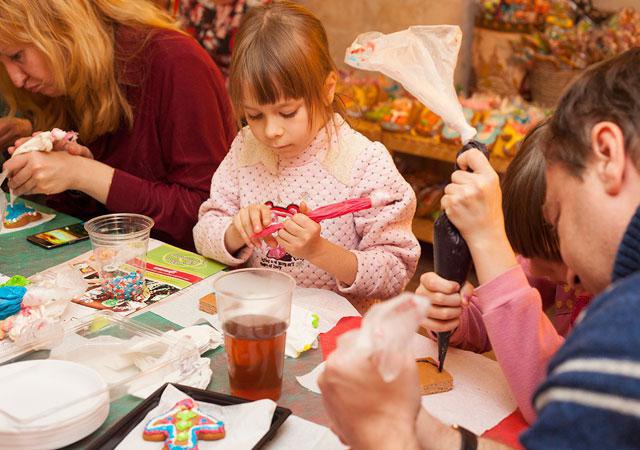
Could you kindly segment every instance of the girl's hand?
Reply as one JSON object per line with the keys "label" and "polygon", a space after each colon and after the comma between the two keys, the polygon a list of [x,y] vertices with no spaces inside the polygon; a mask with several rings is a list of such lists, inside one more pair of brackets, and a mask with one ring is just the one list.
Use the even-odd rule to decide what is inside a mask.
{"label": "girl's hand", "polygon": [[284,222],[284,227],[278,232],[277,243],[288,253],[293,256],[311,261],[321,252],[325,240],[320,236],[321,228],[320,224],[311,219],[306,215],[308,208],[306,204],[302,202],[300,212]]}
{"label": "girl's hand", "polygon": [[45,194],[49,195],[59,193],[69,189],[76,189],[80,168],[76,161],[78,157],[64,152],[32,152],[21,154],[4,162],[3,169],[9,172],[9,186],[14,192],[17,197],[26,194]]}
{"label": "girl's hand", "polygon": [[[452,175],[450,184],[445,187],[445,194],[441,200],[441,204],[448,217],[461,233],[469,245],[490,243],[504,236],[504,219],[502,209],[502,197],[498,175],[481,152],[473,148],[460,155],[457,161],[461,169],[456,171]],[[469,168],[474,172],[466,172]]]}
{"label": "girl's hand", "polygon": [[[266,205],[252,204],[240,210],[233,218],[233,228],[229,229],[235,232],[242,242],[248,247],[253,248],[260,245],[260,239],[252,239],[251,236],[256,233],[258,233],[271,224],[272,218],[272,213],[270,208]],[[275,246],[275,239],[270,236],[263,239],[269,246]]]}
{"label": "girl's hand", "polygon": [[443,332],[456,330],[460,323],[460,317],[462,313],[462,308],[468,306],[468,298],[473,294],[473,287],[470,283],[466,283],[461,290],[458,283],[444,279],[433,272],[429,272],[422,275],[420,279],[421,284],[416,291],[416,294],[426,295],[431,301],[432,305],[424,322],[423,326],[434,332]]}

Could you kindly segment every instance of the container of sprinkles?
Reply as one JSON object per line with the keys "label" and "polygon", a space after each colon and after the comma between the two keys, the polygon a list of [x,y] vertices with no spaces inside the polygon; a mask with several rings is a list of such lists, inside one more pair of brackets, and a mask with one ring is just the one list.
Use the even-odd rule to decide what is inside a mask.
{"label": "container of sprinkles", "polygon": [[122,213],[102,216],[97,217],[86,222],[85,227],[88,233],[92,244],[94,260],[101,279],[103,291],[109,298],[103,302],[107,307],[119,310],[126,310],[131,302],[144,302],[146,259],[150,232],[154,224],[152,219],[143,215]]}

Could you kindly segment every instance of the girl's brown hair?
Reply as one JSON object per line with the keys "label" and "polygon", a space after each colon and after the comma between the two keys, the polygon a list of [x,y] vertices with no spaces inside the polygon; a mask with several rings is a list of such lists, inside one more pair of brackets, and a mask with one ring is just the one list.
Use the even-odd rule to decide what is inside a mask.
{"label": "girl's brown hair", "polygon": [[324,96],[326,79],[331,72],[338,72],[330,53],[326,33],[320,21],[307,9],[292,2],[282,1],[251,8],[242,21],[237,33],[230,71],[229,84],[230,95],[237,121],[241,123],[245,116],[243,101],[246,95],[262,105],[275,103],[282,99],[303,99],[308,110],[311,119],[320,115],[325,122],[329,121],[334,111],[342,113],[343,106],[336,97],[332,104],[327,104]]}
{"label": "girl's brown hair", "polygon": [[118,64],[115,53],[115,29],[119,24],[137,28],[168,29],[178,30],[171,18],[149,0],[2,0],[0,4],[0,45],[21,47],[27,45],[32,45],[43,54],[51,68],[56,87],[65,94],[59,97],[51,98],[16,88],[12,83],[3,65],[0,65],[0,92],[9,106],[11,115],[19,111],[31,113],[35,128],[41,130],[55,127],[76,129],[87,143],[104,134],[115,131],[124,123],[131,126],[133,122],[133,112],[119,83],[116,68]]}
{"label": "girl's brown hair", "polygon": [[518,152],[509,166],[502,182],[503,200],[503,207],[507,237],[516,252],[527,258],[539,258],[557,262],[561,261],[557,236],[550,225],[545,221],[542,210],[545,200],[546,190],[545,163],[543,148],[546,144],[548,136],[548,121],[544,121],[529,132],[523,141]]}

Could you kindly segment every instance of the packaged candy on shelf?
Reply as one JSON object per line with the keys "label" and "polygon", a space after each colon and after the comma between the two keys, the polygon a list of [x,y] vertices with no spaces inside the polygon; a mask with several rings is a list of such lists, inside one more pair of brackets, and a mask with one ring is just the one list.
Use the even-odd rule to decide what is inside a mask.
{"label": "packaged candy on shelf", "polygon": [[428,108],[424,107],[421,112],[415,127],[415,131],[419,134],[423,136],[430,137],[434,137],[439,136],[443,126],[443,122],[441,118],[430,110]]}
{"label": "packaged candy on shelf", "polygon": [[359,118],[379,101],[380,93],[380,88],[376,80],[352,71],[350,72],[341,72],[341,76],[336,91],[342,101],[343,101],[347,114],[352,117]]}
{"label": "packaged candy on shelf", "polygon": [[380,122],[382,128],[388,131],[409,131],[416,117],[418,108],[418,103],[410,98],[404,97],[391,101],[388,112],[384,114]]}

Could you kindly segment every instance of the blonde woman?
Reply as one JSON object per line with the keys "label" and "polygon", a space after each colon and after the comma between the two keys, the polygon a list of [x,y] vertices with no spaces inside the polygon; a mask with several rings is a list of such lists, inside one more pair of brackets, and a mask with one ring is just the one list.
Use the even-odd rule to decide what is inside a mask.
{"label": "blonde woman", "polygon": [[0,92],[12,111],[30,111],[36,131],[56,127],[79,131],[81,145],[69,143],[55,152],[18,155],[2,166],[10,173],[10,185],[17,194],[47,194],[50,207],[84,218],[108,212],[128,212],[146,214],[154,219],[157,238],[188,248],[193,248],[192,231],[200,204],[207,198],[211,177],[226,153],[236,132],[231,109],[220,72],[205,51],[191,38],[178,31],[168,17],[150,1],[95,0],[40,1],[4,0],[0,4]]}

